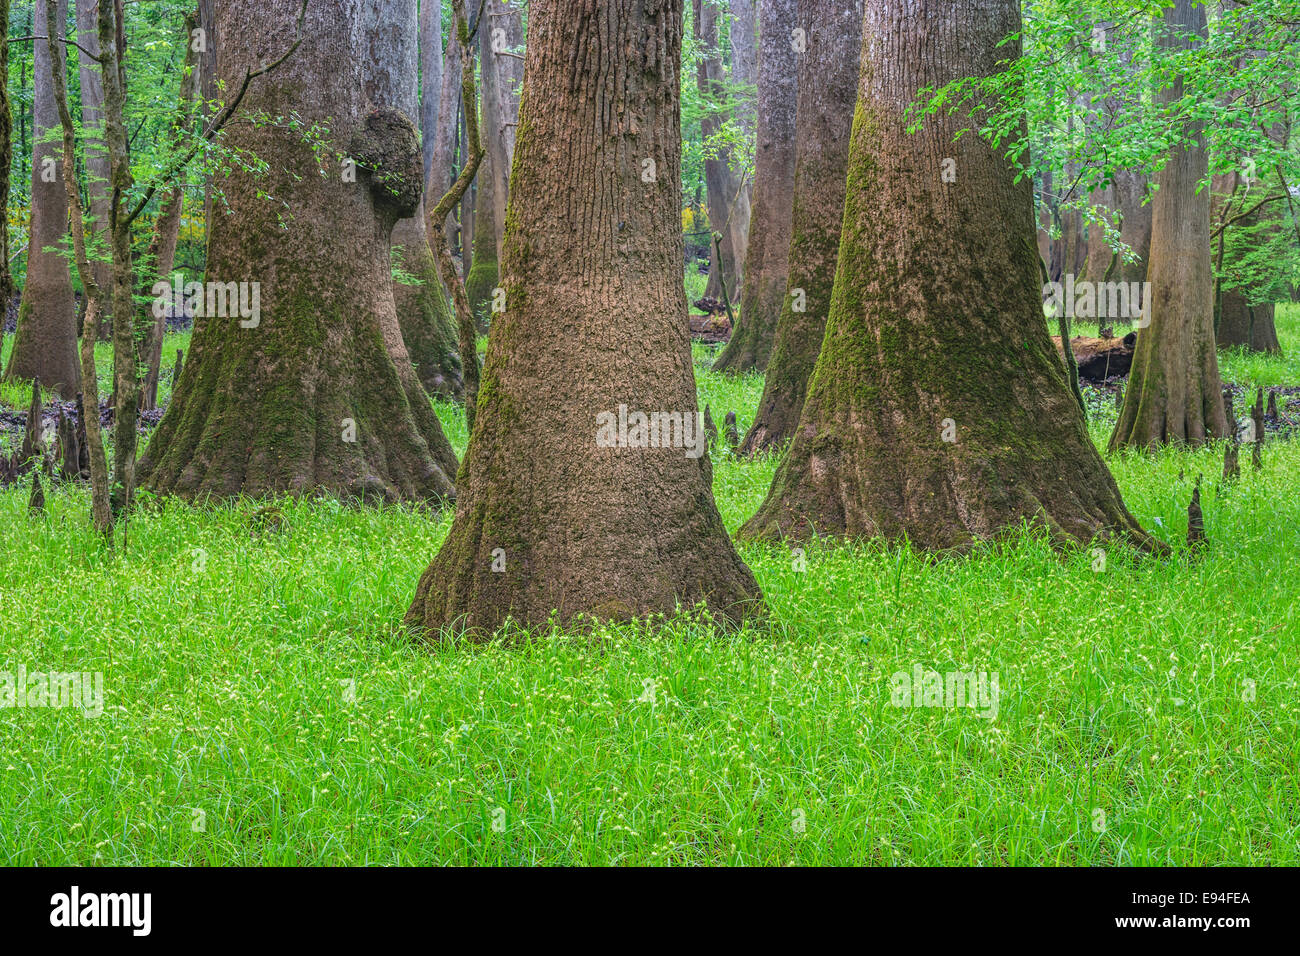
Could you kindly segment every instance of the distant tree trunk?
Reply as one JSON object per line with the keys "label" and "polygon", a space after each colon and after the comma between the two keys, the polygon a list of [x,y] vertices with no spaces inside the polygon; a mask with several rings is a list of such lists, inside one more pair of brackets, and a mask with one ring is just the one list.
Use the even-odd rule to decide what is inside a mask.
{"label": "distant tree trunk", "polygon": [[[438,126],[431,171],[426,181],[426,195],[429,199],[428,211],[432,213],[432,208],[451,185],[459,130],[460,86],[461,65],[458,46],[453,37],[446,44],[438,112]],[[442,228],[449,248],[456,251],[458,226],[453,215],[449,215],[443,224],[427,223],[427,229]]]}
{"label": "distant tree trunk", "polygon": [[439,121],[441,91],[443,76],[443,45],[441,29],[441,0],[419,0],[418,24],[421,70],[420,125],[422,136],[422,155],[424,167],[425,199],[426,206],[431,202],[435,203],[442,193],[434,194],[433,173],[435,156],[442,131]]}
{"label": "distant tree trunk", "polygon": [[1245,296],[1235,290],[1223,291],[1220,314],[1220,321],[1216,336],[1217,345],[1222,348],[1239,347],[1252,351],[1280,354],[1281,348],[1275,325],[1275,304],[1269,303],[1251,306]]}
{"label": "distant tree trunk", "polygon": [[[399,220],[392,232],[393,261],[412,281],[392,281],[395,306],[405,348],[424,388],[433,395],[458,396],[463,390],[461,361],[457,351],[456,329],[428,239],[424,192],[413,216]],[[366,94],[376,107],[399,111],[413,122],[420,114],[418,99],[418,23],[416,0],[388,0],[372,23],[375,48],[391,51],[386,59],[367,58],[363,65],[366,72]]]}
{"label": "distant tree trunk", "polygon": [[[689,607],[705,599],[714,616],[738,618],[761,598],[757,586],[727,537],[712,497],[710,459],[688,457],[684,449],[598,446],[598,412],[619,409],[695,412],[697,408],[681,278],[679,79],[682,0],[533,0],[503,277],[507,308],[492,325],[477,418],[470,440],[455,521],[440,551],[422,577],[405,623],[431,632],[450,624],[481,637],[511,618],[529,625],[576,618],[625,619]],[[654,160],[657,176],[642,180],[643,160]]]}
{"label": "distant tree trunk", "polygon": [[[711,252],[710,271],[705,296],[721,299],[724,275],[731,295],[735,297],[739,289],[744,267],[750,212],[747,190],[742,185],[743,170],[736,168],[729,148],[721,147],[704,161],[709,219],[712,231],[722,235],[721,249]],[[728,117],[729,109],[719,44],[718,5],[724,0],[693,0],[695,41],[700,51],[697,67],[697,85],[705,104],[705,112],[701,119],[701,131],[706,142],[715,137]]]}
{"label": "distant tree trunk", "polygon": [[[3,42],[0,46],[0,210],[5,210],[7,214],[0,218],[0,344],[3,340],[3,328],[8,309],[17,292],[10,267],[10,252],[7,211],[11,185],[11,173],[13,156],[12,141],[13,116],[8,89],[9,73],[8,44]],[[10,4],[9,0],[0,0],[0,23],[8,25]]]}
{"label": "distant tree trunk", "polygon": [[830,305],[843,219],[851,124],[856,100],[861,46],[862,0],[799,0],[797,21],[805,31],[807,50],[799,56],[798,122],[795,137],[796,161],[788,281],[755,421],[741,446],[740,454],[749,455],[782,447],[792,436],[804,404],[808,380],[819,355]]}
{"label": "distant tree trunk", "polygon": [[114,414],[113,471],[110,497],[114,515],[127,514],[133,502],[137,461],[139,397],[138,352],[136,345],[136,279],[132,253],[128,201],[133,185],[125,116],[126,89],[122,59],[125,47],[124,9],[120,1],[111,6],[106,1],[98,6],[99,47],[102,58],[100,72],[104,88],[104,126],[103,139],[109,162],[108,192],[110,199],[106,231],[109,243],[112,268],[111,298],[113,307],[113,388]]}
{"label": "distant tree trunk", "polygon": [[[329,125],[333,153],[355,159],[355,168],[321,157],[294,131],[275,124],[234,123],[225,130],[227,145],[274,161],[259,175],[237,167],[215,181],[230,209],[215,209],[209,240],[208,282],[260,283],[260,314],[249,308],[199,318],[179,385],[139,468],[150,490],[190,497],[326,492],[348,498],[430,501],[451,497],[456,461],[406,355],[393,303],[389,253],[391,228],[418,209],[423,164],[413,123],[397,110],[371,108],[366,101],[367,64],[392,59],[392,49],[370,47],[375,19],[386,14],[382,0],[335,0],[330,4],[308,3],[301,44],[274,72],[253,80],[240,110],[276,116],[296,113],[304,123]],[[237,89],[245,73],[291,47],[300,6],[298,0],[230,0],[217,6],[218,75],[227,90]],[[288,206],[261,198],[266,192]]]}
{"label": "distant tree trunk", "polygon": [[[109,239],[108,235],[110,162],[104,136],[104,85],[99,64],[85,52],[98,56],[100,52],[98,29],[99,0],[75,0],[77,43],[84,48],[78,55],[85,148],[86,192],[89,200],[90,226],[98,238],[92,247],[90,263],[100,288],[108,293],[112,284],[112,266],[108,258]],[[101,336],[107,338],[112,329],[113,305],[110,294],[101,304],[103,309],[100,324]]]}
{"label": "distant tree trunk", "polygon": [[796,24],[796,0],[760,0],[761,32],[759,63],[757,144],[753,198],[737,329],[714,365],[714,371],[741,372],[767,369],[785,293],[790,246],[796,152],[795,129],[799,56],[792,48],[792,34]]}
{"label": "distant tree trunk", "polygon": [[[183,205],[183,177],[179,177],[164,194],[154,226],[154,231],[142,270],[148,281],[142,284],[147,293],[155,280],[166,281],[172,272],[179,235]],[[180,133],[190,121],[192,108],[198,87],[198,54],[191,41],[192,31],[198,27],[196,14],[189,13],[184,16],[184,40],[186,52],[183,65],[175,129],[174,145],[179,145]],[[142,390],[140,406],[143,411],[156,409],[166,322],[165,309],[155,309],[146,352],[146,376]]]}
{"label": "distant tree trunk", "polygon": [[481,132],[489,159],[493,181],[491,187],[493,218],[493,233],[496,238],[495,262],[502,250],[511,166],[515,144],[519,105],[519,86],[522,80],[522,61],[515,53],[515,48],[524,44],[523,28],[519,11],[514,5],[503,0],[488,0],[486,7],[487,22],[480,30],[483,98],[483,121]]}
{"label": "distant tree trunk", "polygon": [[[1213,329],[1213,282],[1210,255],[1210,190],[1195,191],[1208,172],[1208,156],[1202,122],[1190,122],[1186,130],[1190,145],[1174,148],[1167,164],[1157,173],[1149,272],[1150,284],[1149,327],[1140,330],[1120,416],[1110,440],[1111,451],[1126,447],[1149,449],[1166,444],[1199,444],[1228,435]],[[1158,43],[1166,50],[1186,50],[1194,37],[1206,37],[1206,10],[1195,0],[1176,0],[1155,24]],[[1182,98],[1182,79],[1157,94],[1157,103],[1166,107]]]}
{"label": "distant tree trunk", "polygon": [[496,179],[492,166],[496,159],[490,150],[486,150],[476,178],[478,193],[475,199],[472,258],[472,264],[465,281],[467,295],[471,310],[481,331],[487,329],[493,291],[498,285],[499,278],[495,213],[495,197]]}
{"label": "distant tree trunk", "polygon": [[[1021,27],[1019,0],[866,0],[860,93],[851,140],[844,228],[825,339],[793,442],[758,513],[741,530],[744,537],[881,536],[929,550],[959,550],[1027,523],[1048,529],[1056,539],[1083,542],[1118,534],[1151,545],[1124,505],[1117,487],[1092,443],[1043,322],[1030,181],[1017,178],[1003,151],[970,134],[954,139],[973,120],[942,110],[909,136],[907,110],[920,89],[940,87],[956,78],[989,76],[1021,53],[1017,37]],[[957,177],[945,183],[945,168]]]}
{"label": "distant tree trunk", "polygon": [[[758,0],[729,0],[730,11],[731,79],[733,83],[745,87],[743,91],[735,94],[737,124],[743,137],[748,141],[753,141],[757,134],[758,94],[757,89],[759,80],[758,57]],[[752,199],[752,181],[746,183]]]}
{"label": "distant tree trunk", "polygon": [[[199,26],[202,33],[202,49],[200,53],[200,69],[199,92],[203,106],[200,115],[205,125],[210,117],[213,103],[217,99],[216,78],[216,51],[218,39],[216,32],[214,0],[198,0]],[[205,176],[204,208],[205,242],[211,221],[211,176]]]}
{"label": "distant tree trunk", "polygon": [[[66,246],[68,219],[67,196],[62,178],[61,151],[54,133],[60,125],[53,89],[48,44],[35,40],[33,86],[33,152],[31,190],[31,218],[26,281],[21,302],[16,332],[5,375],[7,381],[40,379],[43,386],[58,393],[64,400],[73,398],[81,386],[81,375],[77,360],[77,318],[68,260],[57,249]],[[66,23],[67,0],[59,0],[59,25]],[[42,13],[35,17],[37,35],[43,35],[45,18]]]}

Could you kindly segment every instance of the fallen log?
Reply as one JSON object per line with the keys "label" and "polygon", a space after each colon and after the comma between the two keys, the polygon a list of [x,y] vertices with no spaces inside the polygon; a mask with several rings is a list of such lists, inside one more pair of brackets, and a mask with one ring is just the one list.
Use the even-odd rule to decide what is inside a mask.
{"label": "fallen log", "polygon": [[[1122,337],[1095,338],[1074,335],[1069,342],[1077,363],[1080,378],[1095,383],[1102,383],[1111,378],[1126,376],[1130,370],[1136,341],[1136,333],[1130,333]],[[1051,336],[1060,356],[1064,361],[1064,354],[1059,336]]]}

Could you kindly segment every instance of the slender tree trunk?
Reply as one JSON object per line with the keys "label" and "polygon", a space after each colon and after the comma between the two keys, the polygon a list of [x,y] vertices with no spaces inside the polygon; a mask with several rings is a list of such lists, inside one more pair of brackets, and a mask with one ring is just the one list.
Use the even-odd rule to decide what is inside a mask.
{"label": "slender tree trunk", "polygon": [[441,0],[419,0],[418,24],[421,68],[420,126],[422,135],[422,150],[426,203],[436,188],[433,182],[434,163],[441,134],[439,119],[441,104],[440,100],[443,77],[443,45],[441,27]]}
{"label": "slender tree trunk", "polygon": [[502,248],[511,167],[516,136],[523,62],[514,50],[524,43],[522,22],[518,8],[505,0],[487,0],[485,26],[480,30],[483,97],[483,122],[481,130],[493,179],[491,187],[493,218],[493,233],[496,238],[495,262]]}
{"label": "slender tree trunk", "polygon": [[[391,284],[404,346],[424,388],[432,395],[459,396],[464,387],[455,326],[427,234],[425,201],[423,193],[414,216],[399,220],[392,232],[393,259],[404,275]],[[388,52],[384,59],[372,54],[364,64],[368,72],[366,93],[375,106],[399,111],[414,122],[420,115],[418,98],[418,20],[415,0],[390,0],[372,27],[372,48]]]}
{"label": "slender tree trunk", "polygon": [[[742,183],[743,170],[735,167],[730,149],[722,146],[705,158],[705,172],[709,218],[712,231],[722,235],[721,249],[712,251],[710,271],[705,296],[721,299],[724,276],[732,297],[738,293],[746,256],[750,213],[748,194]],[[697,86],[706,105],[700,125],[706,142],[716,137],[728,117],[729,109],[719,44],[718,5],[724,0],[693,0],[695,40],[700,52],[697,67]]]}
{"label": "slender tree trunk", "polygon": [[[759,79],[758,56],[758,0],[729,0],[730,13],[731,79],[734,87],[740,88],[733,92],[737,125],[741,135],[747,143],[756,142],[758,122],[758,87]],[[743,186],[752,208],[754,180],[747,177]]]}
{"label": "slender tree trunk", "polygon": [[[301,44],[273,73],[253,79],[241,108],[329,125],[333,154],[351,157],[355,165],[322,158],[294,131],[275,124],[234,123],[225,130],[226,145],[275,160],[262,175],[235,168],[215,181],[226,201],[210,223],[208,278],[210,283],[259,283],[260,309],[208,310],[197,320],[188,361],[166,412],[139,468],[150,490],[190,497],[326,492],[348,498],[430,501],[451,497],[456,461],[405,353],[391,292],[390,235],[395,223],[417,211],[422,183],[422,160],[413,123],[400,112],[367,104],[368,64],[389,58],[368,49],[374,23],[387,12],[383,0],[336,0],[307,5]],[[217,6],[217,74],[227,90],[238,89],[244,75],[290,47],[300,8],[298,0],[230,0]],[[288,205],[265,200],[267,192]]]}
{"label": "slender tree trunk", "polygon": [[[90,220],[88,224],[94,235],[90,242],[90,262],[100,288],[108,293],[112,286],[112,267],[108,231],[110,162],[104,136],[104,106],[105,92],[100,65],[87,54],[100,54],[98,26],[99,0],[75,0],[77,43],[85,49],[78,51],[86,177],[86,191],[89,201]],[[100,325],[101,335],[107,338],[112,329],[113,307],[110,294],[107,301],[101,303],[102,311]]]}
{"label": "slender tree trunk", "polygon": [[[1210,255],[1210,190],[1196,190],[1208,173],[1208,156],[1202,123],[1190,122],[1186,130],[1189,144],[1174,148],[1167,164],[1156,174],[1157,191],[1153,203],[1153,225],[1149,272],[1152,299],[1144,316],[1150,326],[1140,330],[1120,416],[1110,442],[1111,451],[1126,447],[1150,449],[1169,443],[1196,445],[1228,435],[1213,329],[1213,282]],[[1194,0],[1176,0],[1156,23],[1157,42],[1168,51],[1187,49],[1192,37],[1206,37],[1206,10]],[[1167,106],[1182,98],[1182,79],[1156,94],[1158,103]]]}
{"label": "slender tree trunk", "polygon": [[[142,272],[151,279],[166,281],[173,270],[183,207],[183,177],[179,177],[164,194],[154,226],[153,234]],[[193,41],[193,31],[198,28],[197,14],[191,13],[184,17],[184,40],[186,52],[182,71],[175,129],[174,145],[179,147],[180,133],[192,120],[192,109],[198,89],[199,77],[198,52]],[[144,412],[156,409],[166,323],[166,311],[156,308],[147,349],[145,381],[142,390],[140,407]],[[153,285],[143,284],[146,292]]]}
{"label": "slender tree trunk", "polygon": [[65,193],[71,220],[70,234],[75,264],[86,295],[85,331],[81,338],[80,355],[84,392],[79,395],[81,421],[91,488],[93,525],[111,544],[114,523],[110,499],[108,467],[100,423],[98,389],[94,350],[97,341],[100,305],[106,293],[96,283],[87,252],[86,239],[89,232],[84,218],[75,169],[76,140],[74,126],[67,98],[65,56],[57,40],[58,30],[54,25],[59,15],[59,4],[54,0],[46,0],[44,12],[47,57],[51,67],[52,95],[62,131],[62,168]]}
{"label": "slender tree trunk", "polygon": [[[624,619],[688,608],[705,599],[713,615],[738,618],[761,598],[757,586],[731,544],[712,500],[710,460],[682,447],[605,447],[598,443],[601,410],[688,411],[695,426],[696,393],[683,311],[679,120],[682,0],[533,0],[511,209],[502,265],[507,310],[492,324],[477,417],[470,440],[455,521],[440,551],[421,579],[406,624],[431,632],[450,624],[481,637],[511,618],[528,625],[577,618]],[[655,176],[643,180],[644,160],[653,160]]]}
{"label": "slender tree trunk", "polygon": [[786,289],[794,188],[796,141],[795,135],[799,56],[792,40],[796,22],[796,0],[760,0],[761,31],[759,62],[757,143],[753,200],[740,302],[739,324],[714,366],[715,371],[742,372],[767,368]]}
{"label": "slender tree trunk", "polygon": [[[30,380],[39,378],[43,386],[70,400],[81,389],[81,373],[77,360],[77,318],[68,260],[57,250],[65,246],[67,237],[68,209],[58,142],[50,136],[59,126],[47,44],[39,40],[34,42],[32,175],[31,182],[31,218],[26,281],[21,302],[16,333],[5,374],[7,380]],[[60,0],[58,25],[66,24],[67,0]],[[33,18],[40,27],[33,32],[44,35],[44,13]]]}
{"label": "slender tree trunk", "polygon": [[114,416],[113,471],[110,497],[114,515],[127,514],[132,504],[135,485],[139,402],[138,351],[136,343],[135,273],[132,255],[128,200],[133,184],[125,119],[126,94],[123,67],[124,39],[123,10],[119,1],[110,6],[106,0],[98,8],[99,49],[102,58],[100,73],[104,88],[103,137],[109,164],[108,191],[110,199],[106,229],[111,255],[111,296],[113,316]]}
{"label": "slender tree trunk", "polygon": [[487,329],[493,291],[498,286],[499,276],[497,253],[498,249],[495,194],[496,180],[492,166],[496,159],[490,150],[486,149],[475,180],[478,185],[478,194],[475,198],[472,258],[472,264],[465,280],[466,292],[470,308],[480,331]]}
{"label": "slender tree trunk", "polygon": [[1018,33],[1021,26],[1019,0],[866,0],[859,94],[850,150],[844,223],[826,335],[793,442],[758,513],[741,530],[746,537],[881,536],[930,550],[960,550],[1028,523],[1049,529],[1056,539],[1084,542],[1121,533],[1144,545],[1150,542],[1125,508],[1120,493],[1090,439],[1043,321],[1030,181],[1017,178],[1002,150],[971,134],[956,138],[972,118],[942,111],[909,136],[907,109],[921,89],[939,87],[959,77],[986,77],[1019,55]]}
{"label": "slender tree trunk", "polygon": [[862,24],[862,0],[799,0],[797,22],[805,32],[806,49],[799,57],[798,123],[795,137],[796,159],[788,280],[755,422],[741,445],[740,454],[749,455],[782,447],[792,436],[804,403],[808,380],[819,355],[830,305],[843,219],[851,124],[856,100]]}
{"label": "slender tree trunk", "polygon": [[[460,91],[461,66],[458,47],[453,37],[448,39],[445,50],[445,60],[439,99],[438,126],[430,177],[426,182],[426,195],[431,203],[435,203],[449,188],[454,178],[453,171],[459,127]],[[442,228],[449,248],[456,250],[458,228],[454,215],[449,215],[443,224],[427,223],[427,229]]]}
{"label": "slender tree trunk", "polygon": [[[9,73],[8,44],[4,43],[0,45],[0,210],[6,210],[5,215],[0,220],[0,343],[3,343],[3,330],[8,309],[17,292],[10,267],[10,251],[7,214],[11,185],[11,173],[13,156],[12,143],[13,116],[8,89]],[[0,0],[0,23],[7,25],[9,21],[10,0]]]}

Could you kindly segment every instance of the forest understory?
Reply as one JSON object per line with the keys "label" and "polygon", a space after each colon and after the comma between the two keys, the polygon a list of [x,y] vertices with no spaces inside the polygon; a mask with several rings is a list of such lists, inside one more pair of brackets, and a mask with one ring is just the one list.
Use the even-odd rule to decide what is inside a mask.
{"label": "forest understory", "polygon": [[[28,483],[0,491],[1,644],[19,660],[103,673],[106,721],[57,710],[32,724],[19,709],[0,710],[0,806],[22,827],[0,826],[0,858],[12,864],[951,864],[1294,865],[1300,862],[1299,589],[1291,564],[1300,547],[1300,445],[1287,433],[1300,417],[1300,307],[1277,309],[1284,358],[1233,351],[1220,354],[1224,382],[1279,390],[1280,431],[1270,431],[1258,473],[1243,454],[1240,479],[1221,482],[1223,445],[1105,456],[1134,516],[1173,552],[1160,558],[1122,548],[1054,550],[1034,531],[955,559],[875,542],[804,549],[740,543],[770,608],[766,620],[735,631],[699,620],[507,630],[490,643],[413,644],[400,626],[416,580],[449,531],[450,515],[405,507],[348,507],[331,500],[238,501],[200,508],[145,496],[115,550],[84,521],[90,495],[80,487],[47,487],[44,514],[28,515]],[[891,706],[891,676],[922,663],[933,671],[991,671],[1001,686],[995,722],[973,708]],[[713,491],[729,533],[758,509],[778,463],[775,455],[740,461],[715,449]],[[743,435],[762,394],[762,375],[723,376],[709,371],[720,346],[694,346],[700,408],[735,412]],[[1085,385],[1092,439],[1102,452],[1117,415],[1112,390]],[[1195,554],[1185,549],[1188,498],[1198,477],[1208,545]],[[433,403],[459,457],[468,437],[460,406]],[[0,385],[0,424],[23,418],[30,390]],[[163,369],[190,336],[167,334]],[[109,352],[100,346],[101,395],[108,393]]]}

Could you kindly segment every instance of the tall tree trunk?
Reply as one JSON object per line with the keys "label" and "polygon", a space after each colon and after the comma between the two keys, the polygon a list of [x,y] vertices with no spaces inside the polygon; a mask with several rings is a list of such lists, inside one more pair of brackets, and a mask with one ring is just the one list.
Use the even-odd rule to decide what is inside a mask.
{"label": "tall tree trunk", "polygon": [[[433,158],[425,193],[429,200],[429,212],[450,186],[454,177],[453,173],[460,122],[460,87],[461,65],[458,46],[453,36],[446,44],[438,113],[438,126]],[[449,215],[443,224],[427,223],[427,229],[442,228],[449,248],[456,251],[458,226],[454,215]]]}
{"label": "tall tree trunk", "polygon": [[1027,523],[1048,528],[1055,538],[1082,542],[1119,533],[1148,544],[1090,439],[1043,321],[1030,180],[1020,180],[1000,149],[973,135],[955,136],[973,120],[942,111],[909,136],[907,110],[921,89],[941,86],[957,78],[988,76],[1019,56],[1020,20],[1019,0],[866,0],[859,95],[851,140],[843,233],[825,338],[793,442],[758,513],[741,530],[746,537],[881,536],[930,550],[959,550]]}
{"label": "tall tree trunk", "polygon": [[[147,281],[141,283],[147,293],[155,280],[165,281],[171,276],[178,242],[183,206],[183,177],[178,177],[174,184],[166,190],[159,208],[149,248],[141,270]],[[173,146],[180,148],[181,132],[192,122],[191,110],[198,90],[199,78],[199,54],[192,40],[194,30],[198,28],[197,15],[188,12],[183,22],[185,48],[186,52],[182,69],[178,107],[174,127]],[[166,324],[166,310],[155,308],[146,357],[146,375],[141,394],[140,410],[149,411],[156,408]]]}
{"label": "tall tree trunk", "polygon": [[488,0],[485,8],[487,19],[480,31],[483,98],[483,120],[481,131],[493,179],[491,186],[493,221],[492,229],[496,240],[494,263],[502,251],[511,166],[516,136],[523,62],[514,49],[524,43],[523,26],[518,8],[504,0]]}
{"label": "tall tree trunk", "polygon": [[110,497],[114,515],[126,514],[132,506],[135,485],[139,402],[138,350],[136,344],[135,272],[132,255],[128,201],[133,185],[125,118],[126,93],[123,60],[125,49],[124,13],[120,0],[111,5],[105,0],[98,7],[99,48],[102,59],[100,73],[104,88],[103,139],[109,162],[108,192],[110,199],[106,229],[111,255],[111,297],[113,313],[114,420],[113,471]]}
{"label": "tall tree trunk", "polygon": [[[39,40],[34,42],[32,175],[31,182],[31,218],[26,281],[21,302],[16,333],[5,374],[6,380],[40,380],[43,386],[70,400],[81,388],[81,374],[77,359],[77,318],[68,260],[58,250],[66,245],[68,220],[67,196],[62,178],[61,151],[54,133],[60,125],[52,84],[51,67],[47,44]],[[66,24],[67,0],[59,0],[59,25]],[[33,32],[43,36],[45,18],[42,13],[34,18],[39,27]]]}
{"label": "tall tree trunk", "polygon": [[432,175],[441,131],[439,120],[443,74],[443,44],[441,28],[441,0],[419,0],[418,24],[421,68],[420,126],[422,135],[422,151],[426,204],[437,201],[442,192],[435,195]]}
{"label": "tall tree trunk", "polygon": [[[439,553],[422,577],[405,622],[430,632],[452,623],[479,637],[511,618],[529,625],[576,618],[625,619],[707,603],[713,614],[736,619],[761,599],[756,583],[730,543],[712,498],[710,461],[675,448],[601,447],[596,413],[618,409],[695,411],[697,407],[680,271],[683,251],[680,224],[680,88],[681,0],[533,0],[511,209],[502,265],[507,307],[492,326],[477,419],[470,440],[455,521]],[[642,179],[646,159],[653,160],[656,176]]]}
{"label": "tall tree trunk", "polygon": [[796,161],[788,280],[756,418],[740,449],[742,456],[778,448],[791,438],[804,404],[808,381],[819,355],[830,305],[843,219],[851,125],[856,100],[862,24],[862,0],[799,0],[797,19],[806,36],[806,51],[799,56],[798,124],[795,137]]}
{"label": "tall tree trunk", "polygon": [[492,166],[496,159],[491,150],[486,150],[475,180],[478,186],[478,194],[475,198],[472,256],[470,269],[465,280],[466,292],[471,310],[480,330],[487,330],[493,291],[499,284],[498,251],[495,192],[497,183]]}
{"label": "tall tree trunk", "polygon": [[741,309],[737,328],[713,367],[715,371],[742,372],[767,368],[786,289],[794,189],[796,143],[795,136],[799,56],[793,48],[792,36],[796,25],[796,0],[760,0],[761,42],[759,53],[758,118],[753,204],[750,218],[746,260],[740,296]]}
{"label": "tall tree trunk", "polygon": [[[758,119],[757,90],[759,79],[758,56],[758,0],[729,0],[730,13],[731,79],[734,87],[741,87],[734,92],[736,121],[741,135],[747,143],[756,142]],[[752,208],[754,182],[747,178],[744,187]]]}
{"label": "tall tree trunk", "polygon": [[[260,315],[204,315],[198,320],[181,381],[139,468],[150,490],[190,497],[324,492],[350,498],[436,500],[451,496],[456,462],[403,347],[391,290],[390,234],[395,223],[417,211],[423,164],[414,126],[400,111],[370,108],[366,98],[367,64],[393,54],[368,48],[371,25],[386,14],[384,0],[336,0],[307,5],[301,45],[274,72],[252,80],[241,109],[273,116],[296,114],[307,124],[328,124],[334,154],[353,158],[357,166],[326,159],[322,177],[316,152],[298,134],[277,124],[232,123],[225,132],[227,146],[275,160],[258,176],[237,168],[215,180],[230,210],[214,211],[209,243],[208,282],[260,282]],[[299,0],[232,0],[217,6],[217,74],[227,90],[238,88],[245,72],[290,46],[299,12]],[[268,192],[288,207],[260,198]]]}
{"label": "tall tree trunk", "polygon": [[[11,173],[13,156],[12,139],[13,116],[8,88],[9,74],[8,43],[2,43],[0,47],[0,210],[5,210],[5,215],[0,218],[0,343],[3,343],[3,330],[8,309],[17,292],[10,267],[10,260],[7,212],[11,186]],[[0,0],[0,23],[8,25],[10,4],[9,0]]]}
{"label": "tall tree trunk", "polygon": [[[734,165],[730,149],[722,145],[705,158],[705,174],[709,217],[711,230],[722,235],[721,248],[712,250],[709,276],[705,296],[721,298],[724,277],[731,295],[736,295],[744,268],[750,211],[748,193],[742,183],[743,170]],[[706,142],[716,137],[730,113],[719,44],[718,5],[724,0],[693,0],[693,22],[699,59],[697,66],[697,86],[706,105],[701,121],[701,131]]]}
{"label": "tall tree trunk", "polygon": [[[392,283],[395,307],[405,348],[424,388],[434,395],[457,396],[463,392],[462,366],[458,352],[455,326],[427,234],[424,192],[413,216],[399,220],[392,232],[393,259],[404,275]],[[419,117],[418,76],[418,18],[415,0],[390,0],[372,27],[374,49],[387,51],[386,57],[369,56],[363,66],[367,71],[366,95],[376,107],[399,111],[413,122]],[[422,158],[421,183],[425,181]]]}
{"label": "tall tree trunk", "polygon": [[[1213,283],[1210,253],[1210,190],[1196,190],[1208,174],[1208,155],[1202,122],[1189,122],[1185,131],[1189,144],[1175,147],[1166,165],[1157,173],[1149,270],[1151,301],[1144,317],[1151,324],[1140,330],[1120,416],[1110,440],[1111,451],[1126,447],[1150,449],[1169,443],[1197,445],[1230,434],[1224,410],[1213,328]],[[1195,0],[1176,0],[1155,23],[1157,43],[1166,51],[1182,51],[1206,36],[1206,10]],[[1157,92],[1157,104],[1167,107],[1183,98],[1183,82],[1180,78],[1169,87]]]}
{"label": "tall tree trunk", "polygon": [[[99,287],[107,293],[112,287],[112,267],[109,254],[110,240],[108,234],[110,161],[104,137],[104,85],[99,64],[91,57],[101,54],[98,27],[99,0],[75,0],[77,42],[83,49],[78,51],[86,177],[86,191],[89,201],[90,220],[88,224],[96,238],[91,241],[90,264]],[[110,294],[101,305],[103,310],[100,319],[101,335],[106,338],[112,331],[113,304]]]}

